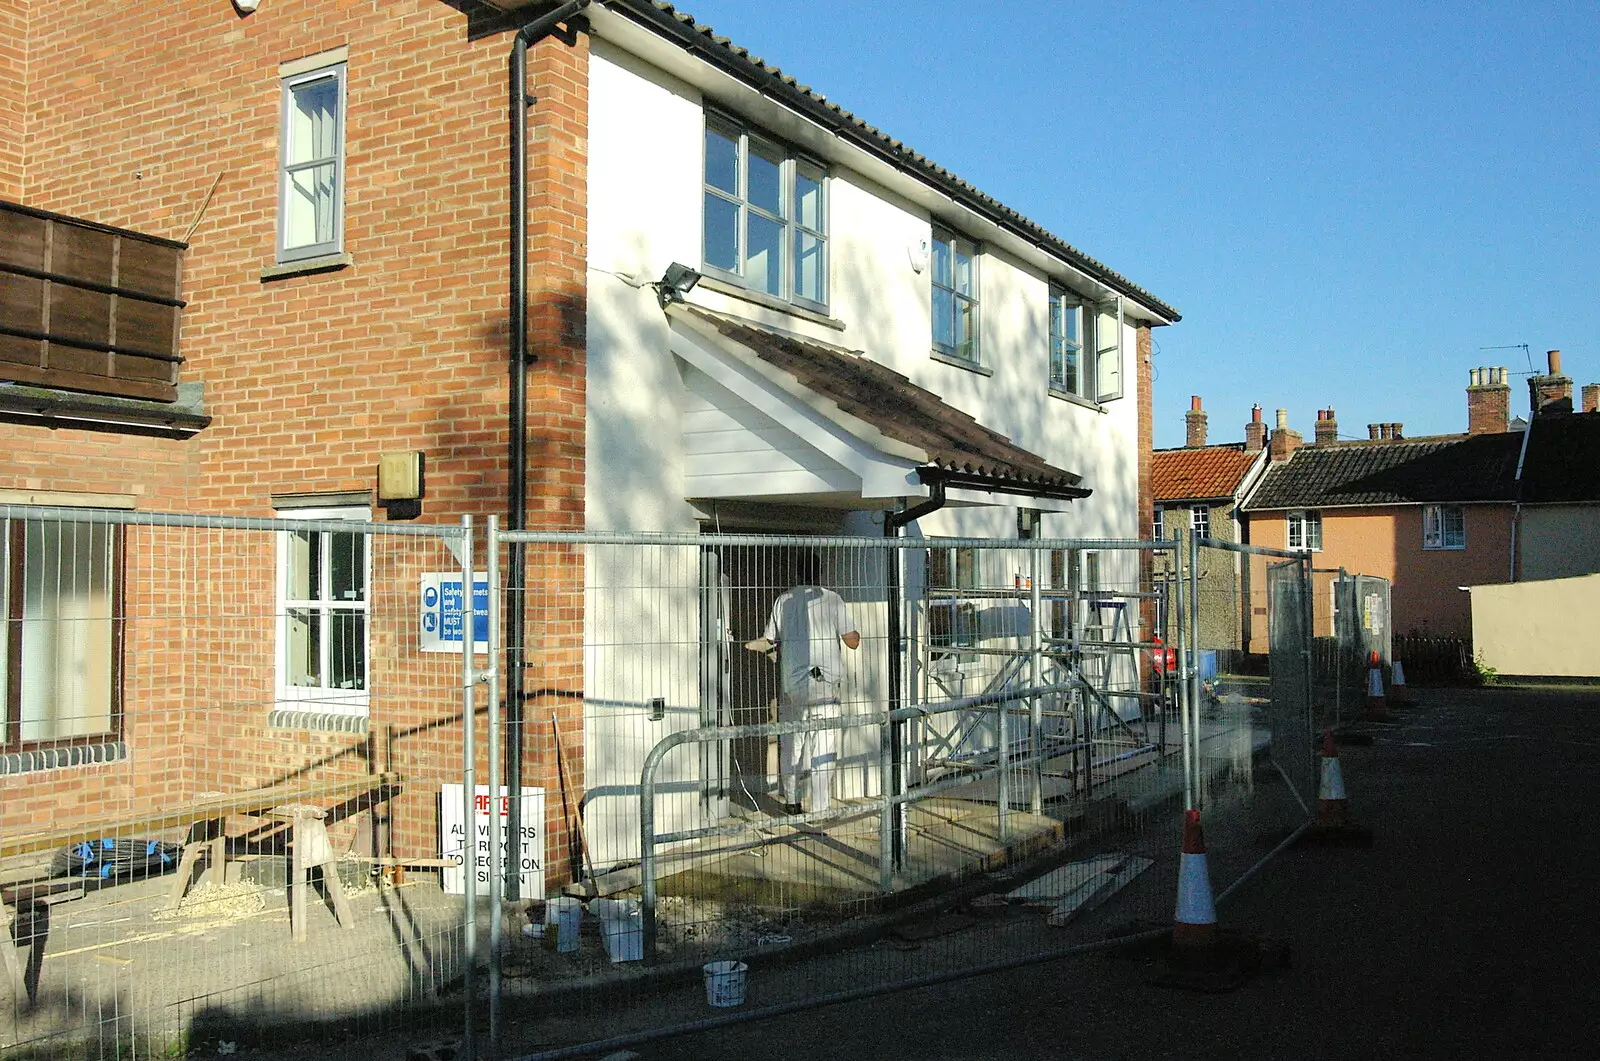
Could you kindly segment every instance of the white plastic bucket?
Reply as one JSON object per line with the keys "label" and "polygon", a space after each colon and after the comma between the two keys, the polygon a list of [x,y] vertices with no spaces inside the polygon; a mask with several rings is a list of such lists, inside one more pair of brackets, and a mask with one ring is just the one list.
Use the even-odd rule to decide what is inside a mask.
{"label": "white plastic bucket", "polygon": [[737,1007],[745,1002],[747,963],[727,960],[707,963],[702,966],[707,1000],[712,1007]]}
{"label": "white plastic bucket", "polygon": [[589,902],[589,912],[599,918],[603,942],[608,958],[614,963],[643,960],[643,924],[639,901],[632,900],[594,899]]}
{"label": "white plastic bucket", "polygon": [[583,908],[582,901],[573,897],[561,896],[548,900],[546,907],[546,924],[555,926],[557,935],[556,950],[563,953],[570,953],[578,950]]}

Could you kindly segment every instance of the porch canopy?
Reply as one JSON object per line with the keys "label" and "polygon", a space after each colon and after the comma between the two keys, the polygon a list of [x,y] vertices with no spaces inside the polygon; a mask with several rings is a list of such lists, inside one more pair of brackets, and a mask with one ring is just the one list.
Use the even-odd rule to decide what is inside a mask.
{"label": "porch canopy", "polygon": [[935,483],[942,485],[950,505],[993,505],[998,494],[1024,497],[1028,507],[1054,512],[1089,494],[1078,475],[1052,465],[895,372],[856,352],[682,303],[668,304],[671,352],[676,356],[689,398],[682,421],[686,498],[760,502],[849,509],[894,507],[900,500],[928,497]]}

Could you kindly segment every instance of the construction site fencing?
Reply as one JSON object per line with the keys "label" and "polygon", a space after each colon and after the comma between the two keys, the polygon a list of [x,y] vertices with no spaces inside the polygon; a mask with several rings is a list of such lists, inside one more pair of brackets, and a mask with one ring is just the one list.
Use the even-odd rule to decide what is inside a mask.
{"label": "construction site fencing", "polygon": [[226,1051],[226,1042],[259,1048],[277,1039],[393,1027],[443,1006],[460,1022],[461,983],[474,967],[473,875],[457,873],[473,811],[470,661],[461,636],[461,593],[471,571],[471,525],[435,527],[369,523],[366,509],[325,504],[280,521],[0,505],[0,958],[0,1055],[11,1057],[143,1057]]}
{"label": "construction site fencing", "polygon": [[[504,699],[505,717],[490,728],[524,794],[543,801],[551,843],[543,894],[529,894],[508,869],[491,883],[491,923],[506,926],[492,947],[486,1049],[501,1056],[559,1057],[728,1019],[712,998],[741,1000],[738,1014],[776,1012],[1095,948],[1171,925],[1184,807],[1203,810],[1219,895],[1246,878],[1308,815],[1303,788],[1309,747],[1306,619],[1275,627],[1268,657],[1285,671],[1278,710],[1265,686],[1212,711],[1213,679],[1202,677],[1191,558],[1173,542],[869,538],[763,534],[611,535],[493,532],[489,611],[522,630],[494,636],[491,703]],[[845,619],[813,629],[809,658],[830,695],[808,707],[795,702],[781,596],[798,586],[820,601],[836,593]],[[1291,558],[1272,584],[1285,616],[1306,607],[1303,563]],[[793,755],[831,774],[826,802],[804,783],[786,792],[781,779]],[[1280,768],[1271,767],[1273,742],[1285,741]]]}

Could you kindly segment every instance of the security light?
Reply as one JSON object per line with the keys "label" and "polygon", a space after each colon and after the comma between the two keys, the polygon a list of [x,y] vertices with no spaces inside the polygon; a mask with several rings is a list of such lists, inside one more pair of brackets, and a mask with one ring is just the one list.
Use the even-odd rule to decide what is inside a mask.
{"label": "security light", "polygon": [[703,275],[692,268],[673,261],[667,268],[662,279],[653,285],[657,289],[659,303],[664,308],[669,302],[683,302],[686,294],[695,287]]}

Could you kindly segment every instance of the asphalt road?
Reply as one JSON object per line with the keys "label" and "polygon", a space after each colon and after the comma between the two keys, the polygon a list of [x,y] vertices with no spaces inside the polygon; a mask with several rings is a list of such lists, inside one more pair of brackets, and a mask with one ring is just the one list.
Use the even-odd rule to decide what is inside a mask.
{"label": "asphalt road", "polygon": [[635,1046],[642,1061],[802,1059],[1237,1058],[1499,1058],[1600,1056],[1600,909],[1600,831],[1584,817],[1600,795],[1600,691],[1493,690],[1420,692],[1423,704],[1367,747],[1344,747],[1341,758],[1354,816],[1377,834],[1368,850],[1295,848],[1238,891],[1220,912],[1221,925],[1289,943],[1293,968],[1224,994],[1193,994],[1150,986],[1146,963],[1098,956],[1076,958]]}

